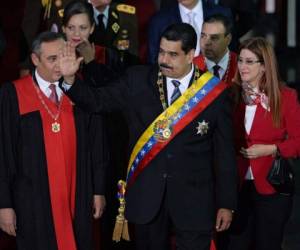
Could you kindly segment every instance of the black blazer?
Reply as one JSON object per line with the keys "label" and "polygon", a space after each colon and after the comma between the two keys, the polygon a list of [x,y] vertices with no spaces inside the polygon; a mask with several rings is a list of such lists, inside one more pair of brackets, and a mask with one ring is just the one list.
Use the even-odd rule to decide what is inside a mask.
{"label": "black blazer", "polygon": [[[227,90],[226,90],[193,121],[188,125],[150,162],[148,167],[139,175],[135,183],[126,192],[126,218],[132,223],[147,223],[157,214],[163,199],[167,199],[167,204],[173,221],[182,228],[189,230],[195,229],[206,230],[212,229],[215,219],[215,207],[236,209],[236,167],[233,142],[231,113]],[[158,71],[157,67],[137,66],[129,69],[125,75],[107,87],[95,89],[89,87],[77,80],[66,94],[78,105],[93,112],[109,112],[116,109],[123,112],[128,124],[129,132],[129,153],[131,151],[140,136],[151,123],[163,110],[159,97],[158,88],[156,84]],[[209,124],[208,134],[201,136],[197,131],[198,122],[205,121]]]}
{"label": "black blazer", "polygon": [[[182,23],[182,19],[181,19],[179,7],[178,2],[169,7],[161,10],[154,15],[151,19],[149,24],[148,33],[148,62],[153,64],[157,63],[157,59],[159,47],[161,36],[164,31],[169,25],[178,23]],[[222,6],[216,5],[209,5],[205,2],[202,2],[203,10],[203,19],[215,14],[221,14],[226,16],[232,19],[232,14],[230,9]]]}

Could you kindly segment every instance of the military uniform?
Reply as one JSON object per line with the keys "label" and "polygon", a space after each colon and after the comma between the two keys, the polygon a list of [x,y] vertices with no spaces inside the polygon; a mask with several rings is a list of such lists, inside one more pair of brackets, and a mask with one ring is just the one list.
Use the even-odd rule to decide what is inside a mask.
{"label": "military uniform", "polygon": [[111,3],[109,7],[108,21],[105,30],[105,35],[98,25],[96,25],[93,33],[90,40],[96,44],[117,49],[117,50],[122,51],[122,50],[127,51],[132,55],[138,57],[138,27],[137,20],[136,11],[135,7],[130,5],[122,4]]}

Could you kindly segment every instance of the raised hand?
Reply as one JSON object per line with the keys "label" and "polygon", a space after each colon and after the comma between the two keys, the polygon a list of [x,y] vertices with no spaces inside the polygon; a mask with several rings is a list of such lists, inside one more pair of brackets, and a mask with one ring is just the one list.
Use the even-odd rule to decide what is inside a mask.
{"label": "raised hand", "polygon": [[75,47],[69,42],[65,42],[65,43],[59,55],[59,64],[61,73],[65,80],[68,84],[73,84],[75,77],[75,75],[79,68],[80,64],[80,62],[84,59],[81,57],[77,58],[76,55],[75,51]]}

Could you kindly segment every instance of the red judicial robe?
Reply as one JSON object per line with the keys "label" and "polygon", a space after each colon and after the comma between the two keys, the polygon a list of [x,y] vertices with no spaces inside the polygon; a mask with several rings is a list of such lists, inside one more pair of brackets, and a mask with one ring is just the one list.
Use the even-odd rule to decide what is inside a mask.
{"label": "red judicial robe", "polygon": [[[237,56],[235,52],[230,51],[229,58],[229,64],[227,67],[227,69],[222,79],[221,80],[229,84],[232,84],[232,80],[234,76],[237,69]],[[203,71],[207,71],[207,69],[204,56],[201,53],[200,55],[194,58],[193,61],[199,68],[199,69]]]}
{"label": "red judicial robe", "polygon": [[[92,249],[92,235],[91,231],[92,215],[92,202],[93,194],[104,194],[104,166],[106,162],[105,153],[102,147],[103,141],[101,122],[99,116],[95,117],[87,114],[71,104],[68,98],[64,95],[61,106],[61,112],[57,122],[60,123],[61,129],[58,133],[54,133],[51,128],[53,120],[39,98],[34,86],[32,78],[29,76],[14,83],[8,83],[3,85],[0,90],[0,186],[0,208],[12,208],[16,211],[17,219],[17,239],[18,249],[45,250],[71,250],[75,249],[82,250]],[[56,106],[40,93],[40,95],[49,109],[55,112]]]}

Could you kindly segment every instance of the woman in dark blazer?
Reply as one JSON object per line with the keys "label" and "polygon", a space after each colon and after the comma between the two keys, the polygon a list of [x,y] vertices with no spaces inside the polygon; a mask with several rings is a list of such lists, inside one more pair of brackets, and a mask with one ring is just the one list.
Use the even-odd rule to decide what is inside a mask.
{"label": "woman in dark blazer", "polygon": [[238,70],[235,77],[234,96],[235,105],[234,114],[234,119],[237,159],[241,184],[239,206],[231,231],[228,249],[249,250],[263,250],[280,250],[283,234],[284,226],[290,214],[292,202],[292,196],[277,193],[267,180],[267,176],[274,160],[274,156],[278,154],[286,158],[300,156],[300,108],[295,91],[285,86],[280,80],[274,51],[270,44],[263,38],[251,38],[242,43],[239,51],[238,64]]}

